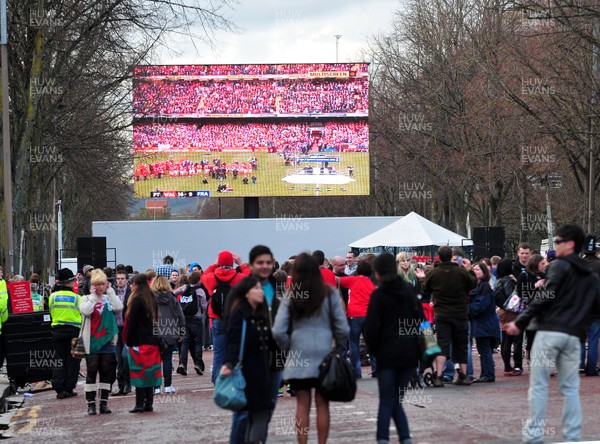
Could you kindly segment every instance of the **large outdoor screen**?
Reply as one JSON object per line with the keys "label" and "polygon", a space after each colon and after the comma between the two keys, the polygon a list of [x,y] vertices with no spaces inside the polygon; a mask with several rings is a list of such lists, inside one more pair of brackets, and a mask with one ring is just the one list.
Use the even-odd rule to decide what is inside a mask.
{"label": "large outdoor screen", "polygon": [[164,197],[225,197],[369,195],[368,78],[368,63],[337,63],[332,64],[138,66],[135,70],[133,100],[134,191],[137,198]]}

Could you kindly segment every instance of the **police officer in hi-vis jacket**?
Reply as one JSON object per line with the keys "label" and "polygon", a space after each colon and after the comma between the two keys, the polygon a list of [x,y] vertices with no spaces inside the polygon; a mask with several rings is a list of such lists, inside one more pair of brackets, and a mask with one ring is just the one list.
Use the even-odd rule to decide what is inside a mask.
{"label": "police officer in hi-vis jacket", "polygon": [[63,399],[78,395],[74,390],[77,383],[81,359],[74,359],[71,355],[71,340],[79,336],[82,320],[79,308],[80,296],[72,291],[76,278],[71,270],[66,268],[59,270],[57,276],[57,283],[49,299],[49,308],[52,321],[51,325],[55,352],[59,365],[53,372],[52,387],[57,393],[57,399]]}

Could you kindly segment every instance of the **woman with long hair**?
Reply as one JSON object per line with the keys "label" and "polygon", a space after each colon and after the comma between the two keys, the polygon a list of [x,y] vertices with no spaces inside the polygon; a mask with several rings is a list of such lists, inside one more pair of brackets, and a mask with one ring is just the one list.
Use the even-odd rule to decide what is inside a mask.
{"label": "woman with long hair", "polygon": [[414,270],[412,265],[410,255],[406,252],[401,252],[396,255],[396,258],[398,275],[404,280],[413,286],[416,290],[417,294],[420,294],[421,285],[419,279],[423,279],[425,275],[424,271],[420,267]]}
{"label": "woman with long hair", "polygon": [[365,324],[365,339],[369,348],[377,359],[378,371],[379,404],[376,439],[378,443],[389,442],[389,427],[391,418],[393,420],[401,443],[409,443],[411,439],[408,421],[402,406],[402,400],[411,378],[415,372],[419,361],[419,344],[420,326],[424,319],[422,307],[412,286],[398,275],[394,255],[384,252],[375,259],[374,267],[379,286],[374,292],[369,303],[367,318]]}
{"label": "woman with long hair", "polygon": [[245,393],[247,400],[248,423],[247,424],[245,442],[253,443],[266,442],[270,412],[275,406],[272,397],[267,395],[271,392],[271,373],[269,363],[270,354],[275,350],[275,344],[271,333],[269,313],[260,281],[254,277],[248,276],[242,280],[233,288],[230,296],[231,300],[230,312],[228,321],[224,363],[220,370],[221,376],[227,377],[231,375],[233,368],[238,363],[243,327],[245,323],[246,329],[242,366],[242,370],[246,383]]}
{"label": "woman with long hair", "polygon": [[470,292],[469,314],[471,322],[471,336],[475,338],[476,342],[477,350],[480,356],[481,370],[481,377],[473,382],[495,382],[495,365],[493,357],[493,350],[498,345],[500,336],[500,326],[498,316],[496,312],[495,296],[489,283],[491,276],[487,265],[481,261],[473,265],[472,269],[477,279],[477,284],[474,290]]}
{"label": "woman with long hair", "polygon": [[129,413],[135,413],[153,411],[153,405],[154,387],[162,384],[160,344],[159,336],[154,334],[154,328],[158,319],[158,307],[147,278],[146,274],[138,274],[133,277],[131,284],[132,293],[129,298],[124,327],[125,342],[128,348],[128,359],[130,371],[131,386],[136,388],[136,405]]}
{"label": "woman with long hair", "polygon": [[[506,311],[503,308],[505,303],[512,295],[515,289],[517,280],[513,274],[513,260],[505,258],[498,263],[496,270],[496,284],[494,288],[495,298],[496,305],[499,307],[499,317],[502,331],[501,354],[504,365],[504,376],[518,376],[522,375],[522,368],[523,357],[522,353],[523,339],[523,331],[517,336],[509,335],[505,333],[508,324],[516,319],[519,315],[518,313]],[[513,357],[514,367],[511,364],[511,356]],[[514,354],[512,349],[514,346]]]}
{"label": "woman with long hair", "polygon": [[[528,259],[525,271],[520,274],[517,278],[517,282],[516,287],[518,296],[521,298],[524,311],[528,305],[535,297],[540,287],[544,284],[545,270],[548,264],[547,260],[539,254],[532,254]],[[535,318],[529,325],[525,333],[528,361],[530,356],[535,336],[536,328]]]}
{"label": "woman with long hair", "polygon": [[[158,308],[158,318],[153,333],[157,335],[164,340],[166,347],[161,352],[161,357],[164,380],[164,393],[175,393],[176,389],[172,385],[173,354],[177,347],[177,343],[184,334],[185,322],[185,318],[180,304],[172,292],[169,280],[163,276],[157,276],[152,283],[151,288],[155,296]],[[160,386],[155,386],[155,394],[160,394]]]}
{"label": "woman with long hair", "polygon": [[317,421],[318,443],[325,443],[328,437],[330,421],[328,401],[318,391],[319,366],[332,350],[332,339],[339,346],[345,345],[349,334],[349,328],[337,290],[325,284],[315,258],[303,252],[295,259],[291,273],[292,279],[284,300],[279,309],[273,329],[273,334],[285,357],[283,380],[290,383],[291,388],[296,394],[297,405],[296,412],[296,431],[299,444],[308,441],[309,417],[313,389],[317,413]]}
{"label": "woman with long hair", "polygon": [[[107,404],[111,386],[116,378],[116,368],[117,364],[115,352],[118,339],[118,327],[115,312],[123,310],[123,304],[112,288],[108,287],[108,280],[106,275],[100,268],[91,271],[91,294],[82,296],[80,303],[80,309],[83,319],[83,332],[84,346],[86,353],[86,364],[87,370],[85,392],[89,415],[96,415],[96,395],[99,388],[100,392],[100,414],[106,414],[112,413]],[[99,383],[95,384],[98,375]]]}

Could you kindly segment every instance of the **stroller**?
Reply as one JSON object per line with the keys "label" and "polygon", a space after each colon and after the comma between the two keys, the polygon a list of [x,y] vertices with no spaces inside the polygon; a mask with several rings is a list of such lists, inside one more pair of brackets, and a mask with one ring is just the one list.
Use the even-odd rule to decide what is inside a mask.
{"label": "stroller", "polygon": [[[437,352],[433,349],[428,349],[425,346],[426,350],[420,358],[418,367],[410,382],[410,386],[413,388],[423,388],[426,386],[430,386],[433,384],[433,380],[435,376],[435,369],[433,365],[435,358],[439,353],[439,347],[437,348]],[[429,303],[422,303],[425,318],[432,327],[433,334],[435,332],[435,328],[433,312],[433,307],[430,307]]]}

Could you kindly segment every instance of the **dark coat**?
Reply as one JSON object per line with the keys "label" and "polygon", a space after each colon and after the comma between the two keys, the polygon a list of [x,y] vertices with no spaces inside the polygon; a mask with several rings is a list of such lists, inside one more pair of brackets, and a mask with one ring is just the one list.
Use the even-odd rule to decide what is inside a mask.
{"label": "dark coat", "polygon": [[522,274],[524,274],[527,272],[526,267],[520,263],[518,257],[513,263],[513,270],[512,274],[517,278]]}
{"label": "dark coat", "polygon": [[[600,259],[595,256],[595,254],[586,254],[582,259],[596,274],[600,276]],[[594,320],[600,320],[600,312],[593,311],[590,317]]]}
{"label": "dark coat", "polygon": [[[126,338],[125,342],[128,347],[143,345],[159,345],[160,341],[159,336],[155,335],[153,329],[154,325],[152,319],[148,316],[145,304],[142,298],[139,296],[134,299],[129,301],[129,306],[127,310],[125,325],[126,325]],[[156,301],[152,299],[156,309]]]}
{"label": "dark coat", "polygon": [[535,299],[531,301],[526,311],[519,316],[515,323],[518,328],[524,330],[534,318],[537,322],[537,330],[560,332],[579,337],[581,341],[585,341],[589,321],[592,314],[600,312],[600,279],[582,259],[575,253],[564,257],[559,257],[550,263],[543,288],[536,294]]}
{"label": "dark coat", "polygon": [[[254,315],[251,307],[245,299],[230,312],[227,328],[227,338],[224,363],[232,368],[238,361],[242,331],[243,319],[247,322],[242,371],[246,382],[247,410],[253,411],[274,409],[275,405],[270,395],[271,391],[271,380],[272,372],[270,371],[269,360],[271,354],[275,349],[275,345],[268,322]],[[214,370],[220,372],[219,368]]]}
{"label": "dark coat", "polygon": [[401,367],[416,368],[419,360],[419,327],[424,318],[422,306],[416,295],[413,286],[397,277],[394,281],[385,282],[372,293],[364,326],[364,334],[367,345],[377,360],[377,368],[396,368]]}
{"label": "dark coat", "polygon": [[468,320],[468,310],[467,299],[469,291],[475,287],[476,281],[475,276],[466,271],[463,267],[453,262],[442,262],[431,270],[426,275],[422,290],[426,293],[431,293],[434,306],[435,315],[436,319],[449,320],[447,319]]}
{"label": "dark coat", "polygon": [[472,337],[489,337],[500,338],[500,325],[498,316],[496,312],[495,296],[488,282],[480,281],[475,289],[471,292],[470,297],[472,302],[469,305],[469,313],[471,321],[471,333]]}

